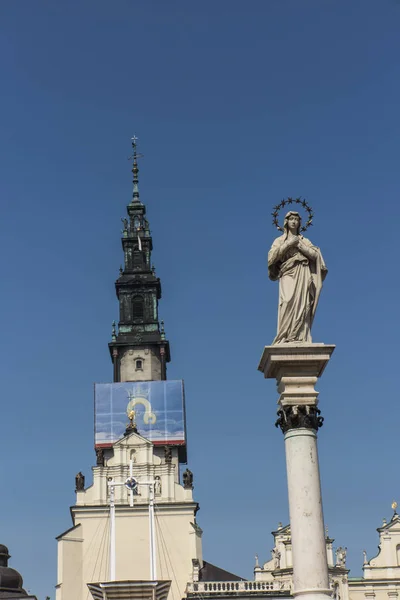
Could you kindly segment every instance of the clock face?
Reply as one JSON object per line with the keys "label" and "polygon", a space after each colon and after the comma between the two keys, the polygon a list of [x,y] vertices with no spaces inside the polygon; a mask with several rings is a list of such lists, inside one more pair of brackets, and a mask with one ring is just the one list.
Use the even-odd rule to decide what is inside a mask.
{"label": "clock face", "polygon": [[125,483],[125,487],[130,490],[133,491],[137,491],[138,482],[137,481],[134,477],[130,477],[126,479]]}

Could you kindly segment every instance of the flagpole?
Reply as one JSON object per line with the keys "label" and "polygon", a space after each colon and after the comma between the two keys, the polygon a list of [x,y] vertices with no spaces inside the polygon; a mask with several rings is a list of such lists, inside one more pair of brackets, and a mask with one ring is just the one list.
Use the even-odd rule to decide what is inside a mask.
{"label": "flagpole", "polygon": [[114,482],[112,479],[109,483],[110,493],[110,581],[115,581],[116,555],[115,525],[115,487]]}
{"label": "flagpole", "polygon": [[155,489],[154,482],[149,484],[149,522],[150,544],[150,568],[151,580],[154,581],[157,579],[156,564],[156,551],[155,528],[154,501]]}
{"label": "flagpole", "polygon": [[133,495],[138,486],[143,485],[147,485],[149,489],[149,537],[150,559],[150,577],[152,581],[156,581],[157,577],[156,548],[155,515],[154,507],[155,501],[155,480],[138,482],[132,475],[133,469],[133,461],[131,460],[129,465],[130,477],[123,482],[115,482],[111,476],[108,480],[107,484],[109,488],[110,502],[110,581],[116,581],[116,524],[115,520],[116,516],[115,505],[115,486],[124,486],[131,491],[130,506],[133,506]]}

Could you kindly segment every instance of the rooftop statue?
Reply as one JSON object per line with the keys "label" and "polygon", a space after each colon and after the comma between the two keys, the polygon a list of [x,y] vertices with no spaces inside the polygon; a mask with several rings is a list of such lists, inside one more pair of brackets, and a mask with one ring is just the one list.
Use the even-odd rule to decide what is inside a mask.
{"label": "rooftop statue", "polygon": [[[288,198],[275,207],[273,214],[273,221],[276,226],[283,234],[274,241],[268,255],[268,266],[269,278],[273,281],[279,280],[278,328],[273,344],[290,343],[312,343],[311,330],[321,290],[327,271],[320,249],[301,234],[312,222],[313,213],[305,200]],[[308,211],[309,217],[306,225],[302,227],[302,220],[300,214],[295,211],[289,211],[285,216],[283,228],[278,225],[277,217],[279,209],[294,202],[300,204]]]}
{"label": "rooftop statue", "polygon": [[185,490],[186,489],[193,489],[193,474],[187,467],[186,469],[183,473],[182,477]]}

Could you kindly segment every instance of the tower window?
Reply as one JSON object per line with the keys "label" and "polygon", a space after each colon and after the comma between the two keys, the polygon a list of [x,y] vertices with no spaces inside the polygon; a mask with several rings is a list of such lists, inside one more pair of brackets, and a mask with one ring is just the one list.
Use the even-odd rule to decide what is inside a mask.
{"label": "tower window", "polygon": [[136,359],[135,362],[135,366],[136,370],[143,370],[143,360],[141,359]]}
{"label": "tower window", "polygon": [[144,258],[143,252],[139,251],[140,250],[135,250],[133,253],[133,266],[139,268],[140,268],[143,266]]}
{"label": "tower window", "polygon": [[144,314],[144,301],[142,296],[134,296],[132,303],[132,307],[133,319],[143,318]]}

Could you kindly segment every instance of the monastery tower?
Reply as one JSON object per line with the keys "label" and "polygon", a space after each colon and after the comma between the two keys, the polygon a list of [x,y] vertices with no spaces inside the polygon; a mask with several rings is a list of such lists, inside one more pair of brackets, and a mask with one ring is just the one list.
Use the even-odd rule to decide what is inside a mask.
{"label": "monastery tower", "polygon": [[[93,484],[86,487],[84,477],[80,472],[76,478],[76,503],[71,507],[72,527],[58,537],[58,563],[57,600],[87,600],[91,593],[94,599],[143,597],[181,599],[185,594],[187,584],[202,567],[202,532],[196,521],[197,504],[193,499],[193,475],[187,468],[180,478],[179,466],[187,461],[183,381],[167,381],[167,364],[170,360],[170,350],[158,312],[158,303],[161,297],[161,283],[152,265],[153,244],[145,206],[139,199],[136,137],[133,142],[133,197],[127,208],[127,218],[123,219],[122,247],[124,254],[124,265],[115,284],[119,307],[118,329],[114,324],[109,348],[113,365],[113,383],[95,385],[95,442],[96,464],[93,468]],[[151,513],[151,504],[154,510],[153,531]],[[114,504],[114,519],[110,510],[110,504]]]}

